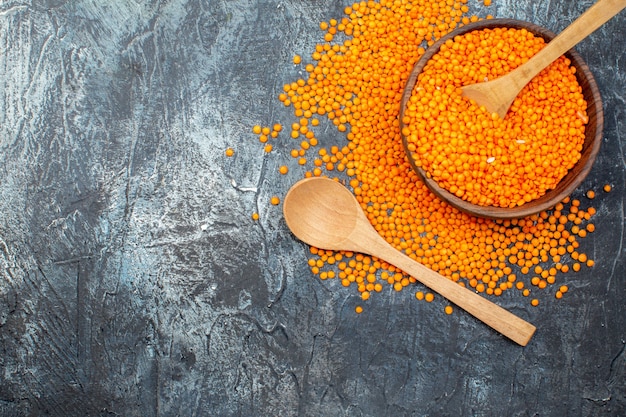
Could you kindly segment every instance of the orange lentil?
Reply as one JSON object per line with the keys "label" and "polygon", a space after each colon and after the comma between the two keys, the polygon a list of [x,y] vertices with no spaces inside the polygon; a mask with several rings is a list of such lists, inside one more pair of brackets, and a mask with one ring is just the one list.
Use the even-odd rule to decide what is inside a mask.
{"label": "orange lentil", "polygon": [[605,184],[603,188],[604,191],[608,193],[609,192],[612,190],[612,186],[609,184]]}
{"label": "orange lentil", "polygon": [[531,305],[534,306],[538,306],[539,304],[539,300],[537,299],[532,299],[531,301]]}
{"label": "orange lentil", "polygon": [[[584,211],[579,200],[566,198],[553,210],[522,219],[495,221],[471,217],[439,201],[417,177],[406,158],[399,127],[399,102],[410,70],[425,51],[419,44],[431,44],[457,26],[478,19],[462,15],[469,10],[465,0],[438,2],[414,0],[410,11],[402,1],[360,2],[344,9],[345,17],[319,24],[327,40],[316,46],[305,66],[304,78],[285,84],[277,99],[292,110],[296,119],[286,124],[300,145],[289,154],[307,168],[304,177],[337,175],[352,190],[372,225],[386,241],[407,255],[456,282],[491,296],[515,287],[527,298],[530,294],[527,275],[532,271],[538,280],[534,288],[555,283],[557,275],[579,267],[567,254],[576,251],[581,230],[593,231],[593,224],[581,225],[596,213],[592,206]],[[521,203],[548,185],[540,180],[545,177],[556,178],[559,167],[575,160],[577,141],[584,132],[584,107],[582,101],[570,99],[579,95],[566,59],[559,59],[539,82],[531,83],[504,120],[473,110],[480,118],[473,124],[466,109],[446,108],[444,98],[455,99],[459,91],[447,86],[450,80],[422,79],[425,92],[408,112],[413,118],[423,117],[417,125],[409,119],[409,127],[448,135],[452,144],[461,150],[456,158],[446,158],[442,152],[450,151],[443,142],[426,143],[434,156],[433,163],[442,176],[449,176],[465,187],[466,194],[479,195],[490,182],[499,186],[491,194],[501,196],[503,205]],[[416,281],[387,263],[362,254],[311,249],[315,260],[310,270],[321,278],[339,277],[342,286],[355,287],[365,300],[388,285],[400,292]],[[563,134],[573,134],[575,140],[567,142],[567,156],[534,161],[533,147],[554,137],[538,106],[546,92],[545,80],[565,87],[556,93],[566,101],[567,114],[561,114]],[[542,43],[525,34],[518,46],[507,44],[498,49],[516,62],[507,64],[511,68],[542,47]],[[313,150],[319,144],[315,131],[324,117],[324,126],[334,127],[346,143]],[[502,69],[480,64],[453,82],[493,77]],[[466,54],[468,48],[481,49],[479,42],[469,42],[442,49],[445,59]],[[434,294],[416,291],[416,299],[434,300]],[[493,141],[493,147],[483,147],[495,131],[504,136]],[[276,137],[282,129],[277,123],[267,136]],[[456,68],[436,68],[442,74],[455,74]],[[471,179],[472,171],[481,172],[480,182]],[[468,135],[479,139],[471,150]],[[517,179],[511,184],[503,183],[511,175]],[[306,152],[316,152],[315,157],[306,159]],[[514,42],[523,32],[510,34]],[[263,135],[261,125],[252,132]],[[570,233],[574,225],[578,227],[578,234]],[[554,165],[543,165],[554,158]],[[488,56],[491,64],[497,58]],[[436,65],[445,65],[443,58]]]}
{"label": "orange lentil", "polygon": [[449,315],[453,313],[453,307],[449,305],[446,305],[444,309],[445,313]]}
{"label": "orange lentil", "polygon": [[426,293],[424,299],[428,302],[432,302],[434,300],[434,296],[433,294],[429,292],[430,293]]}
{"label": "orange lentil", "polygon": [[595,197],[595,192],[592,190],[588,190],[586,194],[587,198],[592,199],[596,198]]}
{"label": "orange lentil", "polygon": [[279,167],[279,170],[280,174],[284,175],[288,173],[289,170],[287,166],[285,165],[283,165]]}
{"label": "orange lentil", "polygon": [[272,196],[270,200],[270,201],[272,205],[276,205],[280,204],[280,201],[279,197],[275,196]]}
{"label": "orange lentil", "polygon": [[355,311],[357,314],[361,314],[363,311],[363,307],[361,306],[357,306],[355,307]]}
{"label": "orange lentil", "polygon": [[[531,36],[527,31],[497,28],[471,32],[446,42],[426,65],[418,79],[405,111],[403,133],[414,152],[412,156],[416,165],[420,166],[440,185],[457,196],[472,203],[487,206],[514,207],[538,198],[554,187],[579,159],[585,136],[583,123],[577,123],[576,111],[585,111],[586,105],[579,85],[567,59],[562,56],[525,87],[515,100],[504,120],[487,113],[472,102],[461,97],[460,87],[500,76],[521,64],[521,56],[535,53],[544,46],[543,38]],[[500,50],[508,50],[507,58],[489,55],[497,44]],[[435,117],[443,122],[434,127],[431,122]],[[470,48],[475,52],[465,58]]]}
{"label": "orange lentil", "polygon": [[228,157],[232,157],[234,154],[234,149],[233,149],[229,147],[229,148],[226,149],[225,154]]}
{"label": "orange lentil", "polygon": [[251,216],[252,219],[256,221],[257,220],[259,219],[259,214],[256,212],[254,212]]}

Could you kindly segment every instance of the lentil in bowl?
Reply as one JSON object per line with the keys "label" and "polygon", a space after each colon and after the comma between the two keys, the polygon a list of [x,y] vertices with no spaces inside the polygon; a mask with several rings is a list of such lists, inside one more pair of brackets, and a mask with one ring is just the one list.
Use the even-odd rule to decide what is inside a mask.
{"label": "lentil in bowl", "polygon": [[602,102],[593,75],[579,54],[572,49],[544,70],[524,88],[503,120],[491,115],[460,95],[461,86],[503,75],[526,61],[557,35],[535,24],[509,19],[489,19],[466,25],[451,32],[432,45],[416,64],[408,79],[401,101],[400,124],[403,142],[410,164],[425,183],[440,199],[465,212],[482,217],[508,219],[525,217],[551,208],[573,192],[589,173],[600,147],[603,127]]}

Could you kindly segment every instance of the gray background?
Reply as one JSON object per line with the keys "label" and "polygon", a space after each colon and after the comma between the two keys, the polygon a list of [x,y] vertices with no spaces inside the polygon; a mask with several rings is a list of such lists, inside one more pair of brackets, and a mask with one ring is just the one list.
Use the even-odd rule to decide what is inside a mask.
{"label": "gray background", "polygon": [[[451,317],[442,313],[446,302],[440,296],[431,304],[415,301],[412,290],[396,293],[389,288],[364,304],[366,312],[356,316],[354,306],[361,303],[356,290],[312,277],[306,264],[308,249],[289,234],[279,209],[267,203],[273,194],[282,195],[303,173],[280,145],[268,156],[250,131],[252,124],[289,123],[291,114],[276,98],[283,85],[303,75],[290,61],[295,52],[307,57],[321,37],[317,23],[340,15],[347,2],[338,0],[78,1],[0,1],[0,416],[94,416],[626,416],[624,201],[626,141],[625,11],[577,47],[596,76],[605,105],[605,140],[595,168],[576,195],[610,181],[615,191],[595,199],[597,232],[582,241],[582,249],[598,262],[595,267],[558,278],[571,287],[565,299],[556,302],[550,292],[540,294],[541,306],[533,309],[515,290],[495,301],[534,323],[539,329],[527,348],[519,347],[458,310]],[[496,0],[489,10],[495,16],[525,19],[558,32],[590,5],[591,1]],[[328,126],[318,136],[335,143],[341,135]],[[286,161],[293,165],[291,174],[281,177],[275,170]],[[223,156],[228,145],[237,149],[233,158]],[[471,9],[484,15],[477,1],[470,0]],[[255,210],[262,216],[257,223],[249,218]]]}

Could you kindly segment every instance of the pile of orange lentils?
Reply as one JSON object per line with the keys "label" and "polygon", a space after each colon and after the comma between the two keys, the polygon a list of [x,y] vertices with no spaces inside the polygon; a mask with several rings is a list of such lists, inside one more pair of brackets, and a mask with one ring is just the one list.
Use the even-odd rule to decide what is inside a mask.
{"label": "pile of orange lentils", "polygon": [[426,65],[419,76],[406,108],[403,132],[416,165],[421,167],[442,187],[470,203],[486,206],[515,207],[537,199],[556,186],[579,159],[585,138],[586,110],[587,105],[569,60],[562,56],[532,80],[518,95],[504,120],[461,96],[461,87],[497,78],[509,72],[525,62],[545,45],[543,38],[534,35],[525,29],[496,28],[473,31],[446,41]]}
{"label": "pile of orange lentils", "polygon": [[[559,281],[559,274],[593,266],[594,261],[579,250],[579,240],[595,230],[591,219],[596,210],[586,205],[596,194],[589,192],[586,199],[566,199],[552,210],[518,220],[496,221],[469,216],[445,204],[431,193],[412,170],[403,147],[399,125],[399,104],[407,77],[427,46],[456,27],[478,19],[466,16],[469,10],[465,0],[382,0],[359,2],[345,8],[343,18],[320,23],[324,41],[316,46],[308,60],[296,54],[292,64],[306,71],[307,76],[286,84],[278,100],[293,110],[294,120],[289,123],[253,127],[253,132],[271,155],[271,142],[288,135],[285,141],[292,144],[290,157],[306,168],[306,177],[321,176],[337,177],[352,190],[374,228],[392,245],[409,256],[450,279],[481,293],[498,296],[510,289],[516,289],[535,306],[539,302],[532,292],[552,288],[555,298],[561,298],[568,290],[567,285]],[[397,292],[413,285],[417,280],[377,258],[357,253],[332,251],[311,247],[308,263],[312,272],[324,280],[336,279],[345,287],[355,287],[364,301],[391,285]],[[331,146],[321,147],[315,132],[325,117],[346,140]],[[435,298],[431,292],[418,290],[414,297],[430,302]],[[280,175],[290,173],[285,161],[279,168]],[[274,196],[271,204],[280,204],[278,197]],[[452,313],[452,306],[445,306],[446,313]]]}

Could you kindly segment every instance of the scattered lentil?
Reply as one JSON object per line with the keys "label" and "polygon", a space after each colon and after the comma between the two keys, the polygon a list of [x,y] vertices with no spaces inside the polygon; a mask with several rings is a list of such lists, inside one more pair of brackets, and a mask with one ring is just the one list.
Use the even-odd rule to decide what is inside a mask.
{"label": "scattered lentil", "polygon": [[[398,105],[408,74],[424,52],[423,44],[429,45],[458,25],[478,20],[475,16],[466,16],[469,10],[465,0],[449,0],[444,2],[379,0],[355,3],[344,9],[344,18],[320,23],[320,29],[325,33],[325,42],[317,45],[310,56],[312,61],[305,64],[306,77],[284,85],[278,99],[287,107],[291,107],[296,120],[290,124],[290,135],[301,143],[289,153],[301,165],[311,165],[305,176],[336,175],[350,187],[374,228],[392,245],[410,257],[462,285],[491,296],[515,287],[527,298],[531,293],[525,282],[537,289],[555,284],[559,275],[581,267],[579,243],[581,229],[591,233],[595,228],[590,221],[596,209],[581,207],[581,201],[566,198],[552,210],[523,219],[496,221],[471,217],[443,203],[432,194],[411,169],[400,140]],[[369,256],[350,252],[333,252],[311,247],[312,258],[308,262],[312,272],[324,280],[337,278],[344,287],[355,286],[364,301],[383,290],[383,285],[390,285],[398,292],[417,281],[406,275],[388,263]],[[319,148],[311,159],[304,156],[319,144],[314,132],[323,117],[345,135],[346,143]],[[481,161],[450,159],[461,164],[457,173],[471,168],[475,161],[486,170],[501,163],[502,155],[485,152]],[[414,112],[416,117],[443,111],[433,97],[449,93],[436,84],[419,111]],[[516,66],[542,46],[528,38],[519,57],[512,57]],[[576,111],[577,120],[563,119],[564,130],[576,129],[577,134],[584,130],[585,116]],[[486,114],[479,124],[482,134],[505,122]],[[531,151],[531,143],[525,137],[517,137],[513,145],[525,153]],[[546,126],[536,126],[540,119],[528,113],[528,119],[543,136]],[[432,301],[435,295],[418,290],[415,299]],[[448,125],[431,126],[459,134],[449,119]],[[276,124],[269,133],[269,137],[277,137],[283,126]],[[570,79],[562,61],[557,73]],[[253,133],[261,136],[265,130],[260,126],[253,126]],[[515,104],[529,111],[530,100]],[[569,262],[572,252],[578,252],[579,262]],[[540,98],[546,91],[534,86]],[[272,204],[279,204],[279,197],[272,197]],[[439,123],[432,116],[426,123]],[[586,266],[592,266],[594,261],[587,259]],[[492,48],[500,53],[508,49]],[[573,233],[573,226],[578,227],[578,234]],[[359,305],[354,311],[363,312]]]}
{"label": "scattered lentil", "polygon": [[234,149],[233,149],[229,147],[229,148],[226,149],[225,154],[228,157],[232,157],[234,154]]}

